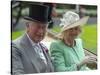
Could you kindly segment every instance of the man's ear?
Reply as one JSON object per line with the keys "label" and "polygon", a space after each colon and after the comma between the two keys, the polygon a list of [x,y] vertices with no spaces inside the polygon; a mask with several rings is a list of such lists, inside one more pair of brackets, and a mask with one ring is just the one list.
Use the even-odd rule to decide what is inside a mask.
{"label": "man's ear", "polygon": [[28,29],[29,26],[29,22],[26,22],[26,26]]}
{"label": "man's ear", "polygon": [[28,33],[29,31],[29,22],[26,22],[26,29]]}

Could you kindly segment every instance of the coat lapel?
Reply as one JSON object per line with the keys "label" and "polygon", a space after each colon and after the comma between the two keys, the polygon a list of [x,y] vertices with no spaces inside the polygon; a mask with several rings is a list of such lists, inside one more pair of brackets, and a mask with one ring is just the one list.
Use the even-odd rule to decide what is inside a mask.
{"label": "coat lapel", "polygon": [[50,71],[53,72],[54,71],[53,64],[52,66],[51,60],[49,55],[46,51],[44,47],[40,44],[41,47],[45,57],[46,58],[48,67],[47,70],[49,73]]}
{"label": "coat lapel", "polygon": [[[44,68],[43,71],[42,71],[42,68],[45,67],[45,64],[42,59],[39,56],[35,51],[34,48],[32,46],[26,34],[22,37],[21,43],[22,43],[23,47],[24,48],[25,52],[27,55],[31,63],[33,65],[33,67],[35,67],[36,71],[39,73],[42,71],[42,72],[44,72]],[[42,66],[44,66],[42,67]],[[40,70],[41,70],[41,71]]]}

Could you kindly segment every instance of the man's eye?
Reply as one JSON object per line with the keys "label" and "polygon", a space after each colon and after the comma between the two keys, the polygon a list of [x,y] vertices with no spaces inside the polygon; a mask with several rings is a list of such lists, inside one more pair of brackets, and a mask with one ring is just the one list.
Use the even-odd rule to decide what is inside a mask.
{"label": "man's eye", "polygon": [[70,31],[73,31],[73,29],[70,29]]}

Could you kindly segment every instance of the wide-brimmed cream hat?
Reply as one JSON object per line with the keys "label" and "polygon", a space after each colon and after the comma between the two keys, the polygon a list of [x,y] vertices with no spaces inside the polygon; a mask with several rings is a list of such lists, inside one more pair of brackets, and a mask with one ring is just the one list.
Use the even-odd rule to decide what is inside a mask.
{"label": "wide-brimmed cream hat", "polygon": [[61,36],[62,32],[63,32],[71,28],[73,28],[79,26],[85,25],[87,23],[89,16],[86,16],[82,18],[80,18],[78,14],[74,12],[70,11],[69,11],[64,14],[62,19],[61,20],[60,26],[62,27],[61,30],[60,34],[57,35],[58,37]]}

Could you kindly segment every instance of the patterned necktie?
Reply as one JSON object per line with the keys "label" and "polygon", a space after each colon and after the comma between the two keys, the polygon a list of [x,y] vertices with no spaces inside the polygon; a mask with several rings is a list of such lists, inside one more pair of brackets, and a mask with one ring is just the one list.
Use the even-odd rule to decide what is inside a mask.
{"label": "patterned necktie", "polygon": [[39,54],[40,58],[44,61],[45,64],[47,64],[46,59],[41,48],[37,43],[35,46],[36,53]]}

